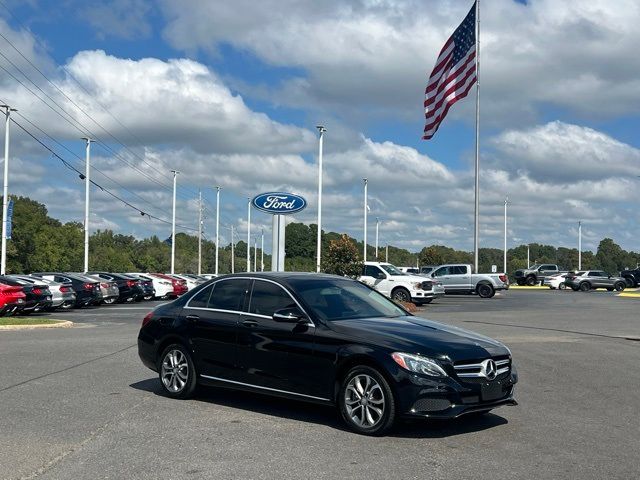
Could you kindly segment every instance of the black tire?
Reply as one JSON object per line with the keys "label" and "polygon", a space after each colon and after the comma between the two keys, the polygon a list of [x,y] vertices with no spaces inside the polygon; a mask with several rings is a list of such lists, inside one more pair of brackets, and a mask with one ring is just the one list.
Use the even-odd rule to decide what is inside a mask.
{"label": "black tire", "polygon": [[153,296],[151,295],[149,295],[142,298],[146,301],[149,301],[153,299]]}
{"label": "black tire", "polygon": [[559,290],[565,290],[567,287],[565,283],[560,283],[558,287]]}
{"label": "black tire", "polygon": [[495,291],[493,287],[489,284],[485,283],[481,283],[476,286],[476,291],[481,298],[491,298],[495,295]]}
{"label": "black tire", "polygon": [[[374,436],[380,436],[387,432],[393,426],[396,416],[396,402],[389,383],[379,371],[369,366],[362,365],[351,368],[342,381],[339,389],[337,402],[342,419],[350,429],[360,434]],[[357,377],[368,377],[376,382],[379,388],[374,388],[366,398],[369,403],[362,404],[362,400],[356,400],[354,388],[348,388],[351,382],[355,382]],[[370,418],[376,422],[370,426],[359,424],[355,418],[365,409],[372,409]],[[383,411],[381,415],[373,412],[373,408]],[[362,422],[366,422],[370,419],[365,415]],[[358,403],[354,408],[353,403]],[[383,404],[379,403],[381,399]],[[378,408],[381,404],[382,408]]]}
{"label": "black tire", "polygon": [[536,278],[533,276],[528,276],[526,279],[526,285],[529,286],[535,286],[537,282]]}
{"label": "black tire", "polygon": [[73,303],[63,303],[60,308],[63,310],[69,310],[75,307]]}
{"label": "black tire", "polygon": [[580,288],[578,287],[573,286],[571,287],[574,292],[576,292],[580,290]]}
{"label": "black tire", "polygon": [[621,282],[616,282],[614,285],[614,289],[619,292],[623,291],[626,287],[626,285],[625,283],[620,281]]}
{"label": "black tire", "polygon": [[579,289],[584,292],[591,290],[591,284],[590,286],[589,282],[583,282],[579,285]]}
{"label": "black tire", "polygon": [[[187,348],[180,344],[173,344],[166,347],[158,360],[158,370],[160,383],[165,394],[171,398],[182,399],[187,399],[193,396],[197,386],[197,376],[191,355]],[[170,355],[172,355],[174,360],[172,361]]]}
{"label": "black tire", "polygon": [[392,300],[398,301],[400,302],[411,303],[411,296],[409,291],[405,288],[401,287],[397,287],[392,291],[391,296]]}
{"label": "black tire", "polygon": [[517,285],[520,286],[524,286],[526,282],[525,281],[524,279],[520,278],[519,277],[516,281]]}
{"label": "black tire", "polygon": [[103,303],[107,305],[110,305],[115,303],[117,299],[115,298],[108,298],[103,300]]}

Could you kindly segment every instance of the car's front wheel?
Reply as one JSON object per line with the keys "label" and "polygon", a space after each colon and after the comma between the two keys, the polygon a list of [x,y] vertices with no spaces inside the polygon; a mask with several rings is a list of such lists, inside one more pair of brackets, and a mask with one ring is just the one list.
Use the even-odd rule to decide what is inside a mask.
{"label": "car's front wheel", "polygon": [[164,391],[169,396],[174,398],[185,399],[191,397],[195,391],[196,387],[196,374],[193,362],[190,354],[186,348],[180,344],[171,344],[163,352],[160,358],[159,373],[159,378]]}
{"label": "car's front wheel", "polygon": [[558,285],[558,289],[563,290],[567,289],[566,288],[566,284],[565,283],[561,283]]}
{"label": "car's front wheel", "polygon": [[387,381],[376,369],[366,366],[356,366],[349,371],[342,381],[338,396],[338,402],[341,415],[346,424],[353,430],[360,434],[376,436],[382,435],[391,428],[395,420],[396,408],[393,393]]}
{"label": "car's front wheel", "polygon": [[619,292],[623,291],[625,289],[626,285],[624,282],[616,282],[614,286],[615,290]]}
{"label": "car's front wheel", "polygon": [[411,303],[411,297],[410,292],[406,289],[401,287],[397,287],[392,293],[391,298],[396,301],[407,303]]}
{"label": "car's front wheel", "polygon": [[580,284],[579,289],[584,292],[588,291],[591,289],[591,285],[588,282],[584,282]]}

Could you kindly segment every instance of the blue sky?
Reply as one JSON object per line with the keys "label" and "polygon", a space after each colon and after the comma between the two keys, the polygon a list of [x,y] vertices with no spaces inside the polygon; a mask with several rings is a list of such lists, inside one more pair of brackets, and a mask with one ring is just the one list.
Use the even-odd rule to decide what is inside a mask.
{"label": "blue sky", "polygon": [[[179,169],[178,223],[188,229],[197,227],[197,190],[202,188],[206,201],[205,235],[214,236],[214,185],[223,186],[223,240],[228,242],[230,224],[246,239],[246,197],[269,190],[289,190],[305,195],[310,207],[292,219],[307,222],[316,220],[316,124],[326,125],[324,227],[362,238],[362,177],[369,178],[371,217],[381,218],[381,242],[417,250],[434,242],[471,250],[473,209],[474,94],[454,106],[433,140],[422,142],[424,85],[440,48],[465,15],[472,2],[450,1],[432,2],[427,9],[417,0],[303,2],[293,0],[221,3],[202,0],[2,1],[0,31],[52,81],[44,80],[1,38],[0,50],[29,77],[25,80],[5,58],[0,63],[36,91],[32,81],[58,103],[55,109],[76,120],[75,128],[1,70],[0,97],[74,153],[52,144],[57,153],[83,168],[82,129],[98,134],[100,143],[93,146],[92,163],[111,178],[95,174],[94,179],[131,203],[165,220],[171,218],[170,168]],[[578,220],[583,220],[584,246],[592,249],[607,235],[628,249],[639,250],[640,224],[636,206],[640,169],[637,57],[639,6],[634,2],[568,2],[499,0],[483,3],[481,74],[481,246],[499,247],[502,243],[502,201],[510,197],[509,245],[536,242],[575,246]],[[12,136],[10,193],[28,195],[46,204],[57,218],[82,221],[83,183],[15,127]],[[153,234],[167,237],[169,225],[146,218],[95,190],[91,225],[141,237]],[[251,230],[270,232],[270,217],[254,211]],[[371,221],[368,238],[372,240],[375,227]]]}

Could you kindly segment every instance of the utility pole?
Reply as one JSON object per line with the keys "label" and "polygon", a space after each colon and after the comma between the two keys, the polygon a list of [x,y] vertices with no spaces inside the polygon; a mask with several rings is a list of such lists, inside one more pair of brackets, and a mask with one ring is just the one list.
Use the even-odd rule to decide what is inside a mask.
{"label": "utility pole", "polygon": [[323,159],[323,135],[326,130],[324,126],[318,124],[317,128],[319,132],[319,143],[318,166],[319,171],[318,176],[318,201],[317,224],[317,248],[316,271],[320,273],[321,265],[321,249],[322,221],[322,207],[323,169],[322,165]]}
{"label": "utility pole", "polygon": [[199,189],[199,203],[198,234],[198,275],[201,275],[202,259],[202,193]]}
{"label": "utility pole", "polygon": [[387,243],[386,247],[385,258],[385,262],[388,263],[389,259],[389,247]]}
{"label": "utility pole", "polygon": [[247,247],[246,260],[247,264],[246,267],[246,271],[250,273],[251,259],[250,245],[251,231],[251,200],[248,196],[248,201],[247,205],[248,211],[247,235],[247,242],[246,249]]}
{"label": "utility pole", "polygon": [[379,252],[379,242],[378,244],[379,236],[379,219],[380,218],[376,217],[376,229],[375,246],[375,250],[376,250],[375,254],[376,260],[378,260]]}
{"label": "utility pole", "polygon": [[177,176],[180,173],[176,170],[170,170],[173,174],[173,194],[172,217],[172,225],[171,248],[171,274],[175,274],[175,254],[176,240],[175,236],[176,224],[176,198]]}
{"label": "utility pole", "polygon": [[507,215],[508,199],[508,195],[505,199],[504,204],[504,246],[503,271],[506,275],[507,271]]}
{"label": "utility pole", "polygon": [[264,272],[264,229],[262,229],[261,234],[261,272]]}
{"label": "utility pole", "polygon": [[218,275],[219,271],[219,225],[220,209],[219,211],[220,203],[220,193],[221,187],[217,185],[216,190],[216,237],[215,242],[216,246],[215,255],[215,274]]}
{"label": "utility pole", "polygon": [[578,270],[582,270],[582,230],[581,221],[579,221],[578,224]]}
{"label": "utility pole", "polygon": [[367,193],[368,181],[365,177],[363,180],[364,184],[364,231],[363,254],[363,261],[366,262],[367,260],[367,214],[368,208]]}
{"label": "utility pole", "polygon": [[5,123],[5,140],[4,163],[3,197],[2,224],[1,257],[1,261],[0,274],[5,275],[6,271],[7,236],[8,224],[8,185],[9,163],[9,142],[10,113],[17,110],[7,105],[2,105],[0,107],[5,109],[6,122]]}
{"label": "utility pole", "polygon": [[527,245],[527,270],[530,266],[530,245]]}
{"label": "utility pole", "polygon": [[254,272],[257,272],[257,237],[258,236],[254,237]]}
{"label": "utility pole", "polygon": [[231,274],[235,273],[235,256],[234,237],[234,227],[235,226],[231,225]]}
{"label": "utility pole", "polygon": [[85,173],[85,208],[84,231],[84,273],[88,272],[89,268],[89,219],[90,197],[90,147],[92,140],[88,137],[82,137],[82,139],[86,141]]}

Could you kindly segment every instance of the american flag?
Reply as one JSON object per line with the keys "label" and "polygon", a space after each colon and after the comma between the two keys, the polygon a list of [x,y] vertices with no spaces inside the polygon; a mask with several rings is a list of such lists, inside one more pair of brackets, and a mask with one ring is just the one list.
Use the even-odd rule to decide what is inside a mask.
{"label": "american flag", "polygon": [[475,3],[463,21],[444,45],[437,59],[436,64],[430,76],[425,92],[425,100],[424,104],[426,120],[423,137],[424,140],[431,139],[439,127],[451,106],[460,99],[466,97],[472,86],[476,81],[476,40],[475,35],[476,7]]}

